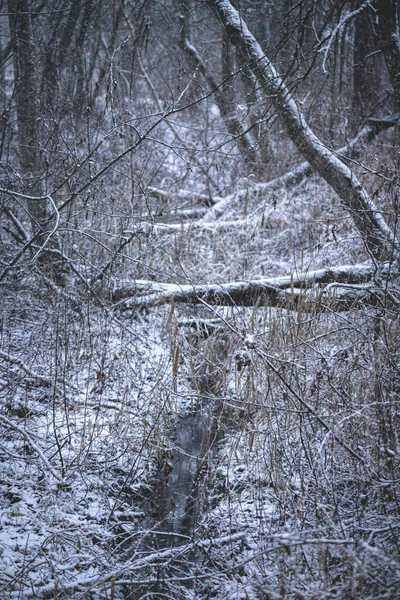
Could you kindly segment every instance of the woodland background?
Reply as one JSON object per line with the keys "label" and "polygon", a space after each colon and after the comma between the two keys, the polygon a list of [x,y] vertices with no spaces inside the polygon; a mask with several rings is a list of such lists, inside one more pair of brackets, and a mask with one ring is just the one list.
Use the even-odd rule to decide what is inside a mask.
{"label": "woodland background", "polygon": [[[400,69],[399,2],[392,0],[240,0],[231,4],[226,0],[10,0],[0,2],[0,597],[6,599],[44,598],[303,599],[394,599],[400,597],[399,352],[399,155]],[[176,492],[183,480],[186,493]]]}

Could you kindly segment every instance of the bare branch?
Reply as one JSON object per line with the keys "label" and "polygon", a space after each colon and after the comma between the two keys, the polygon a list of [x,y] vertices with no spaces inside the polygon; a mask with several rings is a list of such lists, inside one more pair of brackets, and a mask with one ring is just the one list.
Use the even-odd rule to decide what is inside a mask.
{"label": "bare branch", "polygon": [[219,17],[223,26],[229,33],[233,42],[240,48],[266,94],[272,97],[291,139],[316,171],[332,186],[346,206],[371,253],[379,260],[390,260],[394,257],[396,261],[400,261],[400,243],[387,224],[383,216],[349,167],[334,154],[314,133],[305,120],[288,88],[249,30],[246,24],[228,0],[209,0]]}
{"label": "bare branch", "polygon": [[333,43],[338,33],[345,25],[348,21],[355,17],[359,14],[366,8],[372,4],[374,0],[367,0],[357,9],[346,15],[335,27],[330,37],[327,45],[324,50],[324,57],[322,67],[324,73],[327,73],[326,67],[326,63]]}
{"label": "bare branch", "polygon": [[46,457],[42,451],[32,439],[30,435],[23,429],[10,420],[6,417],[0,414],[0,421],[9,427],[20,433],[32,448],[39,456],[43,463],[54,477],[57,481],[62,482],[63,480],[61,476],[57,472],[51,465]]}

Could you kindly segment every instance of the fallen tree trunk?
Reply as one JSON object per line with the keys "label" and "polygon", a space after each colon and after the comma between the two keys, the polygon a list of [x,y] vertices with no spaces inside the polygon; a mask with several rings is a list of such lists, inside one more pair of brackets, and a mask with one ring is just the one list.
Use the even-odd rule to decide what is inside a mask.
{"label": "fallen tree trunk", "polygon": [[272,98],[281,118],[292,141],[317,173],[321,175],[333,188],[346,206],[368,249],[377,260],[395,260],[400,263],[400,243],[386,222],[383,216],[349,167],[342,161],[313,133],[299,109],[291,93],[237,11],[228,0],[208,0],[218,16],[222,25],[229,35],[232,42],[239,48],[258,80],[266,95]]}
{"label": "fallen tree trunk", "polygon": [[192,220],[170,223],[166,222],[154,223],[145,222],[141,225],[136,226],[134,229],[124,230],[123,235],[125,236],[134,234],[135,235],[154,233],[157,234],[173,234],[178,235],[182,233],[189,233],[193,231],[208,231],[212,233],[220,233],[227,230],[240,227],[243,228],[252,223],[245,219],[238,219],[231,221],[224,221],[220,220],[206,221],[202,219]]}
{"label": "fallen tree trunk", "polygon": [[[372,141],[379,133],[388,129],[396,125],[399,119],[399,115],[395,115],[387,118],[375,119],[371,118],[366,121],[357,134],[349,143],[337,150],[332,150],[333,154],[338,156],[343,159],[348,158],[354,158],[358,156],[361,148],[364,144]],[[308,161],[305,161],[296,168],[275,179],[260,185],[261,189],[277,189],[284,185],[290,187],[298,184],[306,177],[310,175],[315,171]]]}
{"label": "fallen tree trunk", "polygon": [[[186,218],[198,218],[204,215],[206,220],[220,216],[237,197],[248,194],[256,194],[278,190],[283,186],[290,188],[299,184],[305,177],[309,176],[315,171],[308,161],[305,161],[295,168],[276,178],[266,182],[255,183],[251,188],[246,188],[235,192],[225,197],[211,194],[200,193],[185,189],[174,192],[151,186],[145,188],[149,196],[167,200],[173,200],[177,199],[203,205],[190,209],[179,209],[173,213]],[[334,154],[344,159],[349,157],[354,158],[358,156],[362,147],[373,140],[378,134],[396,125],[399,119],[399,114],[384,118],[368,118],[355,137],[344,146],[337,150],[331,150]]]}
{"label": "fallen tree trunk", "polygon": [[[378,289],[374,284],[364,285],[372,279],[375,268],[363,265],[345,265],[338,267],[318,270],[306,273],[255,280],[233,282],[222,284],[211,284],[195,286],[153,282],[145,280],[131,282],[121,281],[116,284],[113,293],[113,298],[116,302],[115,306],[123,310],[132,310],[142,307],[157,306],[171,302],[225,306],[248,306],[263,305],[284,307],[288,309],[295,309],[300,303],[304,311],[314,310],[317,302],[342,310],[348,309],[355,304],[371,303],[374,299],[374,294],[378,293]],[[331,289],[332,284],[337,284],[342,287]],[[306,290],[312,290],[309,295]]]}
{"label": "fallen tree trunk", "polygon": [[184,189],[179,190],[175,192],[171,191],[167,191],[163,189],[151,186],[146,187],[146,192],[149,196],[169,200],[176,200],[176,199],[204,204],[206,206],[210,206],[223,200],[224,198],[220,196],[202,193]]}
{"label": "fallen tree trunk", "polygon": [[[356,136],[344,146],[337,150],[332,150],[332,153],[343,159],[350,158],[356,158],[360,153],[361,148],[367,143],[371,142],[378,134],[396,125],[399,119],[399,115],[395,115],[387,118],[371,118],[366,121],[360,129]],[[239,192],[241,194],[271,192],[279,190],[283,187],[291,188],[301,183],[305,178],[310,176],[315,172],[314,169],[308,161],[304,161],[300,165],[278,177],[266,182],[257,183],[250,189]],[[234,200],[238,194],[231,194],[224,198],[213,197],[213,205],[205,214],[205,218],[209,219],[217,217],[223,214],[226,209]]]}

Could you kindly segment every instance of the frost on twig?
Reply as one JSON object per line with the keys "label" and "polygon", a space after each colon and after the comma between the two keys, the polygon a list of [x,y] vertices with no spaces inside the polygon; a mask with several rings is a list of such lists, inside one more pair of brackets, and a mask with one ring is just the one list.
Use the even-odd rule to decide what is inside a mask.
{"label": "frost on twig", "polygon": [[53,383],[53,379],[49,377],[38,374],[25,364],[21,359],[17,357],[4,352],[0,350],[0,358],[8,362],[9,363],[14,364],[21,368],[29,377],[38,381],[46,386],[51,386]]}
{"label": "frost on twig", "polygon": [[59,473],[53,468],[46,457],[43,452],[39,447],[33,440],[31,436],[22,428],[12,421],[6,417],[0,414],[0,422],[16,431],[21,435],[22,435],[29,445],[38,455],[45,466],[57,481],[62,482],[63,480]]}

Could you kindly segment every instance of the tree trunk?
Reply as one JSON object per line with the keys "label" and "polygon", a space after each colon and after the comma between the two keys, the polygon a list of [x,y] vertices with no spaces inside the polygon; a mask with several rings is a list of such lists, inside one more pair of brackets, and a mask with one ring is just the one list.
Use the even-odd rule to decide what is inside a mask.
{"label": "tree trunk", "polygon": [[[57,87],[59,74],[62,69],[68,55],[68,53],[78,21],[81,9],[82,0],[72,0],[66,22],[61,33],[55,28],[52,37],[46,47],[45,62],[43,70],[41,89],[41,93],[47,106],[53,109],[56,104]],[[59,38],[59,42],[57,44],[57,38]],[[57,48],[56,52],[53,47]]]}
{"label": "tree trunk", "polygon": [[378,42],[384,56],[391,83],[394,91],[394,96],[396,111],[400,110],[400,42],[399,25],[398,4],[397,0],[377,0],[376,4],[378,20],[377,19]]}
{"label": "tree trunk", "polygon": [[[362,265],[345,265],[301,274],[255,280],[193,286],[145,281],[119,281],[118,286],[113,292],[113,298],[122,310],[135,310],[141,307],[157,306],[172,302],[179,303],[237,306],[248,306],[265,305],[284,308],[293,310],[299,307],[305,312],[314,311],[317,302],[321,309],[325,307],[336,310],[347,310],[354,306],[375,303],[380,291],[375,285],[365,286],[359,284],[370,281],[374,274],[374,268]],[[331,294],[329,285],[335,290]],[[305,291],[311,289],[310,294]]]}
{"label": "tree trunk", "polygon": [[[39,198],[44,196],[44,188],[42,178],[42,168],[37,128],[38,120],[38,109],[37,104],[38,100],[34,72],[34,57],[30,29],[29,0],[8,0],[9,23],[13,55],[15,90],[15,100],[17,115],[19,155],[22,174],[26,188],[26,193]],[[27,200],[27,206],[33,232],[35,234],[41,230],[45,233],[47,221],[49,217],[46,198],[41,200]]]}
{"label": "tree trunk", "polygon": [[84,44],[94,7],[94,0],[84,0],[84,10],[75,48],[75,61],[77,74],[75,95],[74,102],[74,112],[77,117],[81,117],[86,114],[86,110],[90,104],[87,82],[85,76],[85,67]]}
{"label": "tree trunk", "polygon": [[399,262],[400,252],[400,245],[381,214],[351,170],[328,149],[315,135],[305,120],[290,92],[272,64],[266,56],[243,20],[228,0],[209,0],[210,4],[216,12],[234,44],[240,47],[250,66],[264,90],[265,94],[272,97],[291,139],[310,164],[333,188],[347,207],[370,252],[379,260],[391,260],[394,256]]}
{"label": "tree trunk", "polygon": [[368,11],[363,11],[356,16],[354,22],[354,44],[352,106],[351,119],[353,127],[358,127],[360,122],[366,115],[370,114],[378,103],[379,99],[380,82],[379,78],[380,58],[375,52],[376,45],[372,32],[370,15]]}
{"label": "tree trunk", "polygon": [[224,84],[222,88],[218,84],[202,59],[200,54],[196,48],[189,40],[189,34],[188,17],[182,19],[182,28],[180,42],[180,46],[192,60],[194,67],[200,71],[211,90],[215,90],[214,96],[217,107],[228,131],[235,140],[238,148],[245,161],[253,165],[257,164],[257,153],[255,149],[253,141],[248,131],[246,122],[239,119],[235,113],[234,98],[231,79],[232,73],[232,63],[233,59],[230,45],[229,36],[223,36],[222,45],[222,67]]}

